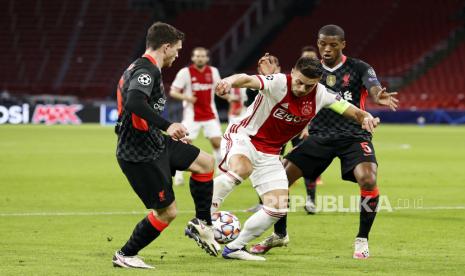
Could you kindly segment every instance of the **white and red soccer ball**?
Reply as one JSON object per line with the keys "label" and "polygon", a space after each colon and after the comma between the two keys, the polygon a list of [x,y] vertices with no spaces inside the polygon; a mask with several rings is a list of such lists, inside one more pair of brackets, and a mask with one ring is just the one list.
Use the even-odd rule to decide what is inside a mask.
{"label": "white and red soccer ball", "polygon": [[223,244],[228,243],[236,239],[240,233],[241,225],[239,219],[233,214],[229,212],[225,211],[219,211],[212,214],[212,220],[214,231],[215,240],[219,243]]}

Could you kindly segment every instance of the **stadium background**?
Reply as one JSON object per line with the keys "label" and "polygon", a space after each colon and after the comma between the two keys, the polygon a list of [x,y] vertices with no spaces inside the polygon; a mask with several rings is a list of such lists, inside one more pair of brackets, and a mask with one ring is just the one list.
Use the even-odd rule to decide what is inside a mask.
{"label": "stadium background", "polygon": [[[145,33],[149,25],[155,21],[165,21],[184,31],[187,36],[179,58],[172,67],[163,71],[165,87],[169,88],[177,71],[189,63],[192,47],[201,46],[211,49],[211,64],[218,67],[223,76],[236,72],[254,73],[256,60],[267,51],[279,57],[283,70],[290,70],[304,45],[315,45],[317,31],[323,25],[332,23],[341,25],[346,30],[347,46],[345,51],[347,55],[363,59],[374,67],[383,84],[393,91],[399,91],[402,111],[395,114],[380,112],[385,122],[465,123],[465,80],[462,73],[465,66],[464,1],[450,0],[439,3],[433,0],[421,1],[390,0],[370,1],[365,0],[283,1],[276,0],[196,1],[179,0],[170,1],[136,0],[121,1],[63,0],[11,1],[3,0],[0,14],[2,25],[0,51],[1,68],[0,85],[0,123],[23,123],[25,109],[29,109],[29,121],[34,123],[77,122],[76,118],[64,118],[55,121],[49,113],[74,113],[77,108],[85,121],[98,121],[101,105],[114,106],[116,83],[127,65],[143,53]],[[179,120],[180,102],[169,101],[166,117]],[[41,107],[34,118],[36,104],[83,104],[70,110],[55,106]],[[224,111],[228,104],[218,100],[219,108]],[[368,109],[376,108],[368,103]],[[11,105],[19,106],[11,111]],[[112,111],[101,109],[106,114]],[[222,120],[227,119],[223,111]]]}
{"label": "stadium background", "polygon": [[[116,246],[126,239],[133,226],[145,212],[118,168],[114,157],[115,139],[112,129],[97,124],[113,125],[115,117],[115,87],[125,67],[143,53],[146,28],[156,20],[170,23],[186,33],[186,39],[178,60],[162,74],[168,89],[177,71],[189,63],[191,48],[203,45],[211,50],[211,64],[219,68],[223,77],[234,72],[254,73],[257,59],[267,51],[278,56],[284,70],[289,70],[305,45],[315,45],[318,28],[326,24],[339,24],[346,32],[347,47],[344,54],[365,60],[373,66],[382,82],[391,91],[400,91],[401,109],[396,112],[380,109],[368,102],[368,110],[379,116],[384,124],[378,129],[374,139],[380,163],[380,183],[382,194],[388,196],[395,211],[378,215],[371,238],[372,260],[362,263],[349,259],[359,214],[322,213],[310,218],[300,209],[289,217],[291,247],[270,253],[267,264],[234,264],[205,256],[182,235],[183,228],[192,215],[193,204],[186,186],[175,188],[180,214],[163,238],[142,253],[161,273],[190,275],[231,273],[258,274],[357,274],[361,273],[409,275],[444,274],[463,275],[465,209],[464,184],[465,129],[459,125],[465,123],[465,1],[361,0],[286,1],[282,0],[159,0],[84,1],[62,0],[0,0],[0,175],[0,239],[1,275],[80,275],[113,274],[109,261]],[[323,176],[326,183],[317,192],[322,195],[358,195],[358,189],[340,180],[337,161]],[[255,203],[256,197],[247,182],[233,193],[225,208],[242,210]],[[181,103],[169,100],[165,116],[180,121]],[[201,137],[195,144],[210,152],[210,145]],[[218,100],[222,118],[226,119],[227,103]],[[303,185],[297,185],[291,193],[304,195]],[[237,214],[243,222],[249,215],[241,212]]]}

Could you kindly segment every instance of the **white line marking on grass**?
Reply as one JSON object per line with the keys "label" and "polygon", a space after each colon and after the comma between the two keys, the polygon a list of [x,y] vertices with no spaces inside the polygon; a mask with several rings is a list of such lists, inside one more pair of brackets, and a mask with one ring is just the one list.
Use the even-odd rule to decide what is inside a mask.
{"label": "white line marking on grass", "polygon": [[[102,216],[125,215],[140,215],[147,214],[148,211],[103,211],[101,212],[30,212],[0,213],[0,217],[11,217],[34,216]],[[395,212],[398,211],[420,211],[443,210],[465,210],[465,206],[430,206],[432,207],[412,208],[393,208]],[[194,213],[194,210],[178,210],[178,213]],[[227,210],[234,213],[242,213],[247,212],[244,210]],[[322,211],[322,213],[335,213],[333,212],[326,212]]]}
{"label": "white line marking on grass", "polygon": [[399,149],[404,150],[410,150],[412,147],[412,145],[407,143],[400,144],[396,143],[388,143],[376,142],[375,145],[377,148],[387,150],[385,149],[390,150],[394,149],[397,150]]}

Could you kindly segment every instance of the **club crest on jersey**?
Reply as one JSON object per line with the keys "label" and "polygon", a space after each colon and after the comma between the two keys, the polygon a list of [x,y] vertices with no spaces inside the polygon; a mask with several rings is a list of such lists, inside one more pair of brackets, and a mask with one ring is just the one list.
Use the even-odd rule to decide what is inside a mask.
{"label": "club crest on jersey", "polygon": [[138,82],[142,85],[146,86],[150,85],[151,81],[152,81],[150,75],[143,73],[138,76]]}
{"label": "club crest on jersey", "polygon": [[301,113],[305,116],[311,115],[312,111],[312,107],[309,101],[304,101],[306,102],[303,102],[301,110]]}
{"label": "club crest on jersey", "polygon": [[326,79],[326,84],[331,87],[335,85],[336,83],[336,76],[334,75],[328,75]]}

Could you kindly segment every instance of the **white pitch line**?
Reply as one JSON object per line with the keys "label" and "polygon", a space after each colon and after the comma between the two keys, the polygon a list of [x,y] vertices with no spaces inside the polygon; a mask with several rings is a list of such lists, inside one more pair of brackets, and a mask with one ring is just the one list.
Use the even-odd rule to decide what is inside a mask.
{"label": "white pitch line", "polygon": [[[0,217],[11,217],[34,216],[93,216],[132,215],[142,215],[147,213],[149,211],[104,211],[100,212],[28,212],[20,213],[22,212],[10,213],[0,213]],[[431,207],[412,208],[393,207],[394,212],[401,211],[420,211],[443,210],[465,210],[465,206],[429,206]],[[194,213],[194,210],[178,210],[177,213]],[[246,212],[245,210],[227,210],[234,213],[241,213]],[[326,212],[327,213],[334,213],[338,211],[336,211]],[[325,213],[323,209],[322,213]],[[340,213],[346,213],[345,211]],[[386,213],[387,211],[382,210]]]}

